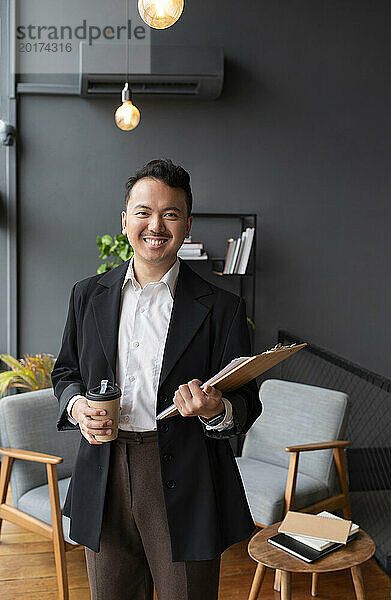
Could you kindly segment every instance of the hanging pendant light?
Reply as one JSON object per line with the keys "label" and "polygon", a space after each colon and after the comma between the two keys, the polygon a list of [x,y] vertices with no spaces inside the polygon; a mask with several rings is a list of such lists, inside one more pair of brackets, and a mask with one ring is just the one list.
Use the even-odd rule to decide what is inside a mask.
{"label": "hanging pendant light", "polygon": [[122,91],[122,105],[118,107],[115,113],[115,120],[116,124],[121,130],[128,131],[135,129],[139,123],[140,119],[140,112],[136,106],[132,102],[132,96],[131,91],[129,88],[128,83],[126,83]]}
{"label": "hanging pendant light", "polygon": [[[122,91],[122,105],[116,109],[114,117],[116,125],[123,131],[130,131],[134,129],[138,126],[140,119],[140,110],[132,103],[132,93],[129,87],[129,39],[127,35],[126,50],[126,82]],[[128,4],[129,0],[125,0],[126,4],[126,23],[129,23],[129,15]]]}
{"label": "hanging pendant light", "polygon": [[173,25],[180,17],[183,11],[184,5],[184,0],[138,0],[138,9],[141,17],[147,25],[155,29],[165,29]]}

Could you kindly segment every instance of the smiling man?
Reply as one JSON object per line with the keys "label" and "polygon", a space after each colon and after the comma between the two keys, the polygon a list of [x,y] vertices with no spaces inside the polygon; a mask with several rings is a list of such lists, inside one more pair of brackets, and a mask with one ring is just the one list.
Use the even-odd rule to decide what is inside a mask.
{"label": "smiling man", "polygon": [[122,225],[123,233],[126,233],[134,251],[133,264],[136,276],[143,287],[143,283],[138,279],[138,275],[151,281],[159,281],[177,260],[177,251],[181,246],[185,237],[189,234],[193,218],[189,214],[190,209],[186,201],[187,196],[184,190],[180,188],[173,188],[160,180],[149,177],[145,177],[134,181],[136,177],[128,180],[127,210],[122,212]]}
{"label": "smiling man", "polygon": [[[199,385],[235,357],[250,354],[249,339],[243,300],[206,282],[176,256],[192,225],[192,196],[188,172],[166,159],[150,161],[127,181],[125,199],[126,210],[122,212],[122,228],[134,250],[134,256],[112,271],[84,279],[73,286],[61,348],[52,373],[54,391],[60,405],[57,427],[60,431],[79,427],[82,438],[63,513],[71,518],[70,538],[84,545],[92,600],[151,600],[154,582],[160,600],[217,600],[220,555],[229,546],[249,536],[255,528],[228,438],[247,431],[261,412],[255,381],[222,397],[221,391],[209,386],[202,392]],[[94,436],[110,434],[111,421],[96,421],[98,411],[89,408],[84,395],[87,389],[98,386],[103,377],[116,383],[122,390],[119,436],[112,442],[100,443]],[[174,400],[180,414],[168,420],[156,422],[156,415]]]}

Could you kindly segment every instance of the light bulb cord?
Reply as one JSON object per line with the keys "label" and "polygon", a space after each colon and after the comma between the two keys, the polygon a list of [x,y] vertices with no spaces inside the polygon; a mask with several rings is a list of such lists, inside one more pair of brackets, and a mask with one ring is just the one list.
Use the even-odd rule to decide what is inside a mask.
{"label": "light bulb cord", "polygon": [[129,0],[125,0],[126,4],[126,78],[127,86],[129,83],[129,34],[128,30],[129,24]]}

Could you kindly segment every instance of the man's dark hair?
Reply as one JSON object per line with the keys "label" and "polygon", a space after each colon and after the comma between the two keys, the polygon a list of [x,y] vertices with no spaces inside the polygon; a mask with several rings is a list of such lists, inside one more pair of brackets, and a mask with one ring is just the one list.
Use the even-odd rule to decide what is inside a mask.
{"label": "man's dark hair", "polygon": [[182,189],[185,193],[188,216],[190,216],[192,209],[192,194],[190,184],[190,176],[187,171],[180,166],[174,164],[170,159],[162,158],[153,160],[147,163],[136,172],[135,176],[129,178],[126,183],[125,202],[125,209],[126,209],[130,193],[135,184],[141,179],[149,177],[161,181],[170,187]]}

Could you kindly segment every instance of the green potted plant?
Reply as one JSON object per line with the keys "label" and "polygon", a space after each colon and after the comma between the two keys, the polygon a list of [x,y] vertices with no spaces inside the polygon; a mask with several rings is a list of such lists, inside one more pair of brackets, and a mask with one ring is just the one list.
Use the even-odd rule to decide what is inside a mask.
{"label": "green potted plant", "polygon": [[114,240],[110,235],[106,234],[102,236],[97,236],[96,240],[100,253],[99,258],[106,261],[97,268],[97,273],[100,274],[113,269],[133,256],[133,249],[128,240],[126,234],[119,234],[114,237]]}
{"label": "green potted plant", "polygon": [[0,354],[0,359],[11,369],[0,372],[0,397],[6,396],[8,391],[13,388],[25,391],[31,391],[48,388],[52,386],[50,375],[54,365],[55,358],[50,354],[42,354],[30,355],[26,353],[22,359],[17,359],[8,354]]}

